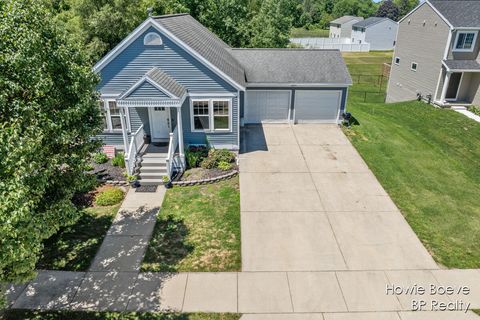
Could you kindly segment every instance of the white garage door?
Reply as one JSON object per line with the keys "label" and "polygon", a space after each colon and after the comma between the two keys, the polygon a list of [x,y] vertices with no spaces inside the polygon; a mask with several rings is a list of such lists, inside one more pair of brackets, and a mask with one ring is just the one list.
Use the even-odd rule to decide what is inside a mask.
{"label": "white garage door", "polygon": [[275,122],[288,122],[290,105],[290,91],[270,91],[252,90],[246,92],[246,102],[245,106],[244,123],[250,123]]}
{"label": "white garage door", "polygon": [[341,103],[342,92],[337,90],[333,91],[327,90],[297,90],[295,93],[295,123],[333,123],[337,122],[339,112]]}

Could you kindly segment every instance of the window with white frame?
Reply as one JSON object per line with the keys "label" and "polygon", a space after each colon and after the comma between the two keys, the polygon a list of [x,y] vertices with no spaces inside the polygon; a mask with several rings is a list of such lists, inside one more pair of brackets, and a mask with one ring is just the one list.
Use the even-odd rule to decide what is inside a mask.
{"label": "window with white frame", "polygon": [[192,120],[191,118],[192,131],[206,131],[210,132],[215,131],[227,131],[231,130],[231,109],[232,99],[192,99],[191,108]]}
{"label": "window with white frame", "polygon": [[474,50],[475,42],[478,32],[476,31],[474,32],[458,32],[456,38],[454,49],[454,51],[470,51],[470,52]]}
{"label": "window with white frame", "polygon": [[[103,107],[102,114],[104,118],[104,130],[112,132],[113,131],[121,131],[122,129],[120,108],[118,106],[115,100],[108,99],[103,101]],[[127,131],[130,131],[130,124],[128,112],[127,110],[124,112],[125,122],[127,126]]]}
{"label": "window with white frame", "polygon": [[416,62],[412,62],[411,65],[411,70],[413,71],[417,71],[418,64]]}

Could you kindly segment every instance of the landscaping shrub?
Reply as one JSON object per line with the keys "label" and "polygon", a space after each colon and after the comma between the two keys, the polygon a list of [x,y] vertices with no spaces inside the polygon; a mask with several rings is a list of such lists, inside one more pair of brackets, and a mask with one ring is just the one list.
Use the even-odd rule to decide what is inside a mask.
{"label": "landscaping shrub", "polygon": [[223,171],[227,171],[232,169],[234,164],[223,161],[220,161],[218,164],[217,168]]}
{"label": "landscaping shrub", "polygon": [[96,205],[103,206],[107,206],[114,205],[119,203],[123,200],[124,196],[124,192],[119,188],[115,187],[111,187],[104,190],[100,192],[96,195],[95,200]]}
{"label": "landscaping shrub", "polygon": [[235,159],[235,155],[231,152],[225,149],[211,149],[208,153],[208,157],[204,159],[201,163],[201,167],[206,169],[210,169],[217,168],[220,162],[232,163]]}
{"label": "landscaping shrub", "polygon": [[108,160],[108,156],[104,153],[100,152],[96,152],[98,153],[93,154],[93,161],[98,164],[102,164],[107,162]]}
{"label": "landscaping shrub", "polygon": [[208,150],[206,147],[202,146],[196,147],[197,146],[193,146],[188,148],[185,155],[188,169],[189,168],[195,168],[199,167],[201,162],[208,156]]}
{"label": "landscaping shrub", "polygon": [[480,107],[478,106],[470,106],[468,110],[473,113],[479,116],[480,116]]}
{"label": "landscaping shrub", "polygon": [[113,166],[117,166],[121,168],[125,168],[125,161],[123,153],[119,153],[113,158],[112,159],[112,164]]}

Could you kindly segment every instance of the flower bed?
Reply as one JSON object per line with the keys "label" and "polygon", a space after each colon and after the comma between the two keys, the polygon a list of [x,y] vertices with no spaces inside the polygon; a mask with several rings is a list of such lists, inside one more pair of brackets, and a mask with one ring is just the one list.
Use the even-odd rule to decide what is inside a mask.
{"label": "flower bed", "polygon": [[219,180],[236,175],[238,172],[238,168],[236,164],[236,154],[225,149],[209,149],[206,147],[189,147],[186,153],[187,169],[181,176],[174,180],[174,184],[180,185],[185,184],[208,182]]}

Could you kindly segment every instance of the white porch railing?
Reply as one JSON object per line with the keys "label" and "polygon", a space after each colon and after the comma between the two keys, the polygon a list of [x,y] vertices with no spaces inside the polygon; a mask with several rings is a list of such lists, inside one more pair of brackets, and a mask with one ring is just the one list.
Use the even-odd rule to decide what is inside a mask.
{"label": "white porch railing", "polygon": [[179,142],[178,131],[178,126],[176,126],[173,132],[170,133],[169,147],[166,162],[167,173],[170,180],[172,177],[175,166],[175,157]]}
{"label": "white porch railing", "polygon": [[129,145],[128,151],[125,155],[125,159],[127,172],[130,175],[132,175],[135,167],[136,158],[144,143],[143,136],[144,138],[144,127],[142,124],[139,129],[131,136],[130,144]]}

